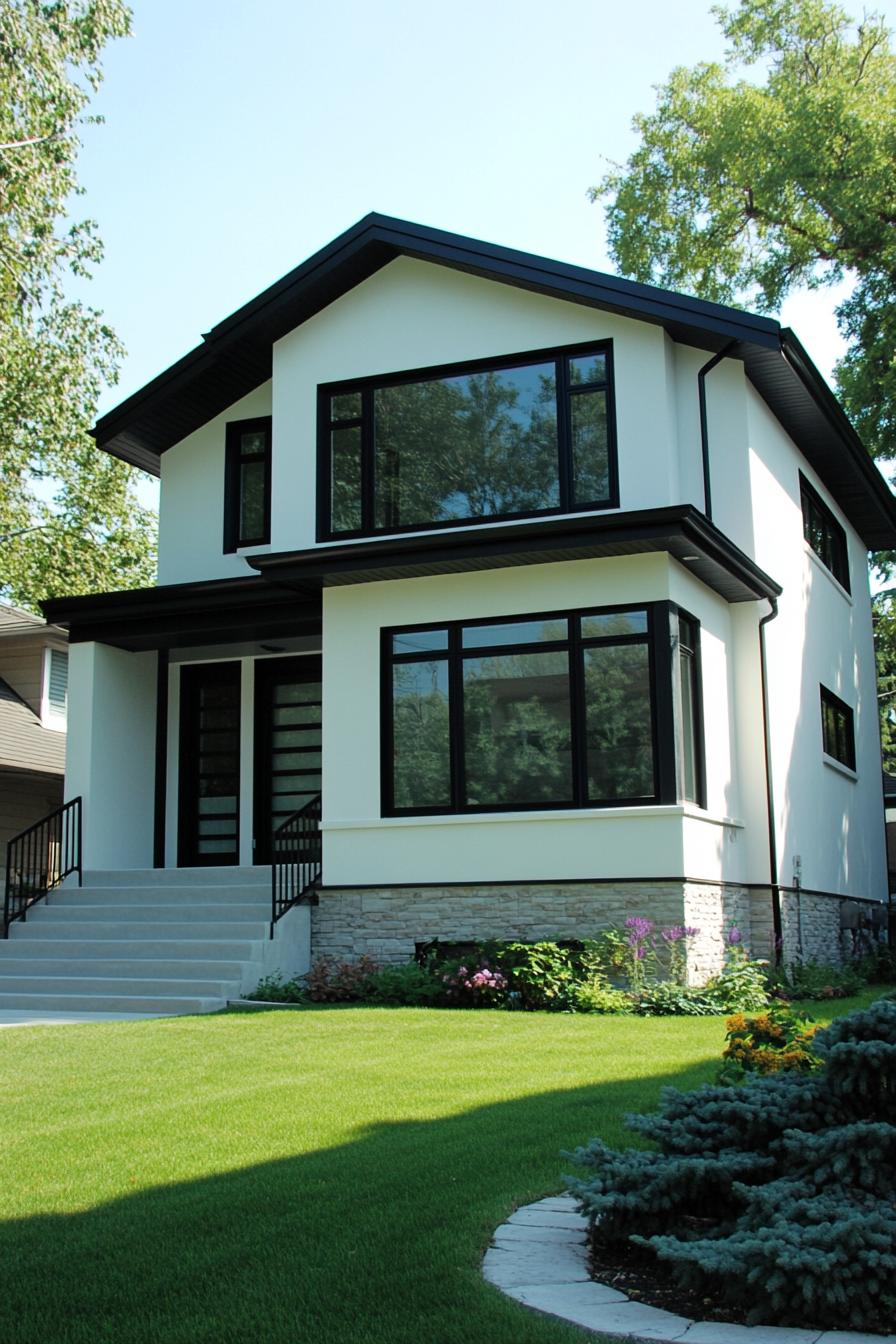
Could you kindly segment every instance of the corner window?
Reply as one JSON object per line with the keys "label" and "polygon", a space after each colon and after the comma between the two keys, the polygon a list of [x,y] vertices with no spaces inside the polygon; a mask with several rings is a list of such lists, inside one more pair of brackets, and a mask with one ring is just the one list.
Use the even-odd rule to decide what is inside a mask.
{"label": "corner window", "polygon": [[271,417],[229,423],[226,429],[224,551],[232,552],[242,547],[265,544],[270,541],[271,462]]}
{"label": "corner window", "polygon": [[855,772],[856,764],[853,710],[825,687],[821,685],[820,690],[823,752]]}
{"label": "corner window", "polygon": [[615,507],[618,500],[612,389],[612,350],[606,343],[585,348],[542,352],[321,388],[319,405],[320,539],[443,527],[471,522]]}
{"label": "corner window", "polygon": [[581,807],[652,802],[659,799],[654,681],[653,622],[651,610],[619,608],[384,632],[383,804],[385,813],[435,813]]}
{"label": "corner window", "polygon": [[831,511],[804,477],[800,474],[800,488],[804,538],[813,551],[846,591],[850,591],[847,544],[845,531]]}

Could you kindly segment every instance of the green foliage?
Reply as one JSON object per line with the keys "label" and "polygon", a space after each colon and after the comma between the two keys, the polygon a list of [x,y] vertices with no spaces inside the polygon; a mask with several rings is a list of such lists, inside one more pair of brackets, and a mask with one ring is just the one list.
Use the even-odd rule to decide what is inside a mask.
{"label": "green foliage", "polygon": [[820,964],[812,959],[805,961],[797,960],[777,968],[769,977],[770,984],[774,992],[783,998],[803,1000],[821,1000],[850,997],[857,993],[868,981],[868,977],[859,963],[838,967]]}
{"label": "green foliage", "polygon": [[605,1014],[630,1014],[633,1010],[633,1002],[631,996],[624,991],[612,987],[604,976],[598,972],[591,972],[587,977],[575,982],[568,993],[568,1006],[573,1012]]}
{"label": "green foliage", "polygon": [[302,979],[298,978],[292,978],[284,981],[280,973],[276,972],[261,979],[256,987],[248,996],[252,1000],[275,1003],[302,1003],[310,1001],[308,991]]}
{"label": "green foliage", "polygon": [[413,961],[405,964],[385,966],[369,975],[364,983],[363,994],[364,1001],[369,1003],[399,1006],[434,1006],[443,1004],[446,1000],[445,987],[431,972]]}
{"label": "green foliage", "polygon": [[[576,976],[572,952],[554,942],[545,941],[534,943],[517,942],[502,944],[492,954],[494,964],[506,976],[510,992],[518,996],[520,1005],[526,1009],[541,1009],[554,1010],[567,1008]],[[492,951],[492,945],[486,944],[486,954]]]}
{"label": "green foliage", "polygon": [[742,943],[733,943],[728,941],[725,966],[721,973],[708,981],[705,990],[715,1001],[720,1012],[757,1011],[765,1007],[769,1001],[766,976],[767,964],[765,960],[751,958],[748,951]]}
{"label": "green foliage", "polygon": [[623,274],[730,304],[744,298],[753,306],[775,311],[795,286],[821,287],[850,276],[856,287],[836,313],[849,350],[836,371],[841,396],[872,454],[891,456],[896,419],[896,241],[892,225],[896,214],[896,63],[883,18],[872,13],[857,24],[831,0],[745,0],[714,11],[729,44],[725,63],[675,69],[658,91],[655,111],[634,118],[639,144],[626,163],[607,174],[591,194],[606,201],[610,251]]}
{"label": "green foliage", "polygon": [[636,1011],[644,1016],[718,1016],[722,1010],[716,995],[704,989],[683,986],[673,981],[664,981],[644,987],[637,996]]}
{"label": "green foliage", "polygon": [[28,0],[0,0],[0,437],[3,471],[0,481],[0,532],[2,552],[2,596],[32,610],[40,597],[151,583],[154,576],[154,516],[136,502],[134,469],[96,450],[87,434],[103,383],[114,382],[122,347],[99,313],[65,297],[67,279],[85,277],[102,254],[93,221],[71,222],[68,211],[79,190],[74,168],[86,106],[101,80],[100,53],[107,42],[130,32],[130,12],[120,0],[65,0],[47,5]]}
{"label": "green foliage", "polygon": [[[816,1032],[810,1044],[820,1063],[809,1072],[744,1073],[741,1086],[705,1086],[687,1094],[666,1088],[657,1114],[626,1117],[628,1127],[658,1151],[614,1151],[598,1140],[574,1154],[583,1173],[569,1182],[591,1220],[594,1241],[612,1245],[634,1240],[668,1263],[677,1281],[745,1314],[748,1322],[885,1332],[896,1308],[896,1124],[896,1002],[883,999]],[[788,1050],[788,1042],[808,1046],[807,1027],[777,1009],[754,1021],[750,1039],[758,1048]],[[728,1040],[748,1039],[739,1022],[734,1022]]]}

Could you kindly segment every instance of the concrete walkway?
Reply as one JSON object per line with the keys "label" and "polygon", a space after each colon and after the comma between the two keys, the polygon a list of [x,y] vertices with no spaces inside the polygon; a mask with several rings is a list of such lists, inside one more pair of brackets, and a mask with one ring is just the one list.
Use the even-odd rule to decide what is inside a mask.
{"label": "concrete walkway", "polygon": [[653,1341],[683,1341],[687,1344],[896,1344],[896,1335],[743,1325],[694,1321],[630,1299],[625,1294],[591,1279],[588,1270],[587,1219],[577,1213],[573,1197],[556,1196],[519,1209],[496,1231],[483,1262],[483,1275],[494,1286],[526,1306],[597,1333]]}
{"label": "concrete walkway", "polygon": [[23,1026],[55,1026],[69,1024],[121,1021],[144,1020],[167,1016],[172,1016],[176,1014],[107,1012],[63,1013],[42,1012],[34,1010],[20,1010],[6,1009],[0,1011],[0,1028]]}

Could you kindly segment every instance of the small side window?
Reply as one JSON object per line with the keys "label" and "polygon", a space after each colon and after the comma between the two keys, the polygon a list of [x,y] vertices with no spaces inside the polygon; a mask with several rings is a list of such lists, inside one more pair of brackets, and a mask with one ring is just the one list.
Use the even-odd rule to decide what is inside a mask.
{"label": "small side window", "polygon": [[270,541],[271,468],[271,417],[229,423],[226,430],[224,552],[232,552],[242,547],[265,544]]}
{"label": "small side window", "polygon": [[820,686],[823,752],[828,756],[854,771],[856,766],[853,710],[825,687]]}
{"label": "small side window", "polygon": [[847,543],[845,531],[807,480],[801,475],[800,484],[804,539],[828,570],[846,591],[850,590]]}
{"label": "small side window", "polygon": [[703,775],[703,734],[700,661],[700,630],[697,621],[679,612],[678,625],[679,691],[680,701],[678,709],[680,730],[679,741],[679,797],[705,807]]}
{"label": "small side window", "polygon": [[44,701],[43,716],[45,725],[64,729],[67,715],[68,661],[67,652],[49,648],[46,652]]}

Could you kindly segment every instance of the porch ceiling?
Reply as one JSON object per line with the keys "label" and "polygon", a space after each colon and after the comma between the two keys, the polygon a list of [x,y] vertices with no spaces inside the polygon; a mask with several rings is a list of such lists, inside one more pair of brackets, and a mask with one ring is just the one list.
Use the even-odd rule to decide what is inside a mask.
{"label": "porch ceiling", "polygon": [[42,604],[50,620],[69,629],[70,642],[98,641],[132,652],[279,639],[321,634],[321,601],[318,584],[301,593],[272,586],[259,576],[239,579],[190,583],[80,597],[54,599]]}

